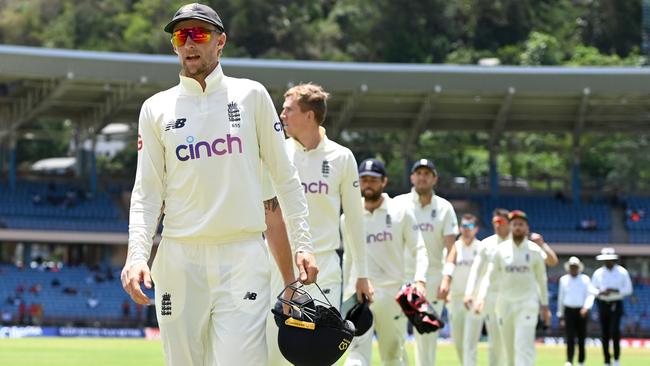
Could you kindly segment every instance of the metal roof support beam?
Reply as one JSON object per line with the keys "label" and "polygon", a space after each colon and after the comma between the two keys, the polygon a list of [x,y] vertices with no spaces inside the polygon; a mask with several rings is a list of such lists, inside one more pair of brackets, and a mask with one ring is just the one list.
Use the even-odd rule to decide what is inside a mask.
{"label": "metal roof support beam", "polygon": [[442,87],[439,85],[435,85],[433,91],[428,93],[423,100],[416,118],[406,138],[403,143],[403,149],[407,158],[413,153],[417,145],[420,134],[425,130],[428,123],[431,119],[431,116],[435,108],[436,102],[442,91]]}
{"label": "metal roof support beam", "polygon": [[581,153],[581,146],[580,142],[584,129],[587,110],[591,91],[589,87],[585,87],[582,92],[580,104],[578,108],[576,120],[573,133],[573,155],[572,178],[572,184],[573,202],[580,202],[581,196],[581,179],[580,175]]}
{"label": "metal roof support beam", "polygon": [[91,112],[89,117],[83,120],[87,126],[90,136],[94,136],[98,132],[106,125],[108,119],[126,102],[127,102],[137,89],[139,84],[137,85],[133,83],[127,83],[120,86],[106,98],[102,104]]}
{"label": "metal roof support beam", "polygon": [[509,87],[505,96],[501,104],[498,112],[495,119],[491,133],[489,145],[492,147],[496,146],[501,137],[507,123],[509,113],[513,98],[516,92],[515,87]]}
{"label": "metal roof support beam", "polygon": [[26,96],[22,98],[12,106],[9,115],[9,127],[0,131],[0,139],[6,137],[11,131],[15,131],[22,125],[37,117],[39,113],[46,109],[51,101],[61,96],[63,92],[67,89],[69,85],[68,79],[52,79],[43,82],[40,87],[28,92]]}
{"label": "metal roof support beam", "polygon": [[362,94],[366,93],[368,89],[367,84],[362,84],[359,88],[353,91],[350,95],[345,101],[341,109],[341,111],[337,119],[333,123],[331,128],[331,132],[328,131],[332,138],[338,138],[344,129],[348,127],[352,119],[361,99]]}

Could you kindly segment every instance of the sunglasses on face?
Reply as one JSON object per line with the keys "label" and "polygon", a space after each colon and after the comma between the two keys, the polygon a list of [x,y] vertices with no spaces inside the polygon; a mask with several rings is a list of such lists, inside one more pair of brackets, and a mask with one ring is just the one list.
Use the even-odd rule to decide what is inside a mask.
{"label": "sunglasses on face", "polygon": [[188,37],[192,39],[193,42],[198,43],[206,43],[210,41],[212,37],[212,33],[218,31],[199,27],[191,27],[189,28],[182,28],[177,30],[173,32],[171,40],[173,45],[177,47],[183,46],[187,42]]}
{"label": "sunglasses on face", "polygon": [[504,225],[502,224],[506,224],[509,222],[504,218],[499,216],[495,216],[494,218],[493,216],[492,222],[493,224]]}
{"label": "sunglasses on face", "polygon": [[464,223],[460,225],[462,226],[461,227],[465,229],[474,229],[475,225],[474,223]]}

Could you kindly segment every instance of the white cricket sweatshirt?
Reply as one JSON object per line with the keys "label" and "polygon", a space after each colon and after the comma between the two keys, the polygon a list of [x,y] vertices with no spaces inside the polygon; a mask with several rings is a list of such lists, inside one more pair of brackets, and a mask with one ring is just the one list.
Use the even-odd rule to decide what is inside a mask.
{"label": "white cricket sweatshirt", "polygon": [[194,243],[217,244],[259,238],[266,227],[261,186],[260,167],[262,162],[267,166],[278,194],[291,240],[297,250],[311,251],[311,242],[307,220],[307,206],[297,172],[287,155],[282,127],[270,97],[265,89],[260,83],[246,79],[238,79],[224,76],[220,64],[206,79],[205,92],[196,80],[181,75],[179,85],[156,94],[144,102],[140,113],[137,169],[130,207],[129,240],[130,261],[148,261],[160,214],[164,203],[164,226],[163,237]]}

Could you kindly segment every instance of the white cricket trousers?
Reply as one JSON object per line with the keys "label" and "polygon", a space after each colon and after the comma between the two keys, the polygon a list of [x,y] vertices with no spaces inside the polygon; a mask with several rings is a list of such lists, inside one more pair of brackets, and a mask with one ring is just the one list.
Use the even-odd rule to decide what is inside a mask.
{"label": "white cricket trousers", "polygon": [[483,317],[475,313],[473,309],[467,310],[464,305],[462,298],[452,298],[448,308],[450,321],[451,335],[461,365],[466,366],[476,366],[477,362],[477,349],[483,323]]}
{"label": "white cricket trousers", "polygon": [[[416,366],[435,366],[438,337],[439,331],[423,334],[418,333],[414,327],[414,335],[416,346]],[[442,276],[441,269],[436,269],[433,273],[430,269],[427,275],[427,282],[426,286],[427,290],[426,298],[432,305],[439,316],[442,316],[442,312],[444,307],[444,301],[436,299],[439,287],[442,280]]]}
{"label": "white cricket trousers", "polygon": [[538,319],[539,309],[538,299],[534,299],[520,302],[511,302],[503,300],[502,295],[497,302],[497,306],[496,310],[499,323],[500,332],[505,347],[506,361],[503,365],[512,366],[535,366],[535,332]]}
{"label": "white cricket trousers", "polygon": [[369,306],[373,314],[373,327],[361,336],[354,338],[350,348],[349,355],[344,366],[372,366],[372,350],[373,330],[376,331],[380,357],[382,366],[408,366],[408,360],[404,345],[406,338],[406,326],[407,320],[400,307],[394,299],[401,286],[397,286],[375,287],[374,302]]}
{"label": "white cricket trousers", "polygon": [[498,318],[496,314],[496,298],[492,297],[485,298],[485,305],[484,309],[485,315],[485,324],[488,335],[488,361],[489,366],[501,366],[506,364],[505,351],[498,323]]}
{"label": "white cricket trousers", "polygon": [[[270,285],[267,284],[271,289],[270,305],[267,316],[266,332],[268,360],[268,366],[292,366],[282,355],[277,344],[278,328],[275,322],[273,315],[270,310],[276,303],[278,294],[280,294],[285,287],[279,270],[272,256],[269,256],[271,271]],[[335,308],[340,309],[341,293],[342,286],[341,281],[341,269],[339,255],[334,251],[329,252],[315,254],[316,263],[319,267],[319,272],[317,278],[317,283],[325,293],[328,299]],[[307,286],[311,296],[322,301],[326,302],[318,290],[315,286]],[[297,271],[294,267],[294,273],[297,277]]]}
{"label": "white cricket trousers", "polygon": [[155,304],[164,352],[165,364],[169,366],[258,366],[267,364],[265,333],[266,314],[269,309],[269,269],[267,248],[261,238],[217,245],[180,242],[163,238],[158,249],[151,272],[155,287]]}

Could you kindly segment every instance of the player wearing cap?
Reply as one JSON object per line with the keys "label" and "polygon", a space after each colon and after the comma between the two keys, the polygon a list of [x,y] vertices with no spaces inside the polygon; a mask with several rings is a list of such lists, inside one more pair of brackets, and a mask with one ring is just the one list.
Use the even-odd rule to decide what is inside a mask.
{"label": "player wearing cap", "polygon": [[482,326],[483,318],[472,310],[466,309],[463,302],[470,269],[483,244],[475,237],[478,231],[477,220],[473,214],[464,214],[461,219],[460,229],[461,237],[454,243],[455,259],[455,267],[450,292],[450,303],[448,308],[450,317],[451,335],[460,361],[463,366],[475,366],[477,361],[477,350]]}
{"label": "player wearing cap", "polygon": [[[450,202],[435,194],[434,187],[437,182],[438,176],[433,161],[426,159],[419,159],[412,166],[410,179],[413,186],[411,192],[396,197],[395,199],[413,211],[425,242],[429,259],[429,267],[427,273],[427,289],[432,305],[438,314],[442,314],[445,299],[447,298],[451,282],[451,277],[455,266],[454,259],[450,254],[458,232],[457,218],[453,207]],[[438,332],[420,334],[416,332],[415,336],[416,346],[416,366],[435,366]],[[442,258],[446,248],[447,256]],[[407,268],[413,266],[407,264]]]}
{"label": "player wearing cap", "polygon": [[609,340],[613,341],[614,357],[613,365],[618,366],[620,357],[620,340],[621,336],[620,331],[621,319],[624,313],[623,304],[623,298],[632,294],[633,291],[632,284],[628,271],[624,268],[616,263],[618,256],[615,252],[614,248],[603,248],[600,255],[595,258],[599,261],[603,261],[604,265],[597,269],[592,276],[591,282],[597,291],[596,303],[598,307],[602,338],[601,340],[606,366],[610,366],[611,358],[609,350]]}
{"label": "player wearing cap", "polygon": [[[405,260],[405,252],[410,257],[415,259],[415,275],[412,279],[419,290],[425,292],[425,278],[428,262],[426,248],[413,213],[383,192],[388,181],[384,164],[375,159],[366,159],[359,166],[361,192],[363,196],[365,237],[368,256],[368,275],[375,288],[375,300],[370,306],[374,319],[373,327],[377,335],[380,356],[382,365],[407,366],[407,360],[404,348],[406,320],[401,314],[401,309],[395,300],[395,295],[403,284]],[[372,350],[373,328],[353,340],[345,366],[372,366]],[[357,278],[356,267],[350,260],[347,250],[344,259],[346,277]],[[342,215],[342,222],[344,245],[349,241],[350,228]],[[354,288],[346,287],[346,297],[354,292]]]}
{"label": "player wearing cap", "polygon": [[557,315],[560,320],[560,326],[565,328],[565,333],[567,348],[567,360],[564,366],[572,366],[575,347],[575,339],[577,336],[578,342],[578,366],[584,366],[585,358],[585,343],[588,319],[589,312],[593,304],[595,295],[597,291],[591,284],[589,277],[582,273],[584,266],[578,257],[572,256],[564,265],[565,271],[568,273],[560,278],[559,282],[558,301],[558,308]]}
{"label": "player wearing cap", "polygon": [[[140,288],[141,281],[150,289],[154,279],[156,286],[155,300],[166,365],[266,365],[264,326],[269,302],[269,264],[258,260],[269,256],[262,239],[265,223],[260,171],[262,162],[268,169],[283,208],[292,243],[298,252],[311,252],[311,242],[306,221],[307,207],[296,170],[287,157],[282,133],[273,127],[279,124],[272,101],[262,85],[251,80],[230,78],[223,74],[219,60],[227,39],[223,24],[216,12],[206,5],[189,4],[180,8],[164,29],[170,33],[174,52],[178,55],[181,68],[179,85],[155,95],[145,101],[140,114],[137,169],[131,201],[128,254],[122,276],[123,287],[137,303],[148,304],[149,300]],[[165,213],[163,237],[150,272],[147,264],[162,207]]]}
{"label": "player wearing cap", "polygon": [[[474,260],[468,275],[467,284],[465,290],[464,305],[469,311],[474,311],[474,301],[479,288],[481,279],[485,277],[488,265],[491,261],[499,245],[500,244],[511,238],[508,217],[509,210],[498,208],[493,211],[492,222],[494,231],[494,235],[484,239]],[[505,364],[505,353],[499,330],[495,311],[498,294],[499,284],[497,278],[490,288],[490,293],[486,295],[485,305],[482,314],[476,314],[484,317],[488,336],[488,360],[490,366],[499,366]]]}
{"label": "player wearing cap", "polygon": [[[349,240],[346,247],[358,271],[357,278],[353,280],[357,297],[361,300],[364,296],[372,301],[374,291],[367,276],[366,248],[363,231],[363,209],[360,198],[357,164],[351,151],[329,139],[321,125],[326,119],[328,94],[320,86],[313,84],[301,84],[288,89],[284,95],[285,99],[280,117],[283,123],[277,130],[284,130],[290,138],[285,141],[289,158],[297,168],[310,213],[308,220],[312,238],[314,253],[319,266],[318,283],[330,301],[336,308],[340,308],[342,284],[342,274],[339,255],[335,252],[340,246],[340,213],[343,208],[346,224],[349,228]],[[268,342],[269,363],[274,366],[286,364],[275,342]],[[272,289],[278,293],[283,289],[277,278],[277,272],[273,271]],[[267,338],[274,339],[278,328],[267,324]],[[311,293],[318,298],[321,293]]]}
{"label": "player wearing cap", "polygon": [[509,218],[512,238],[499,245],[482,283],[477,298],[477,308],[480,313],[484,308],[486,296],[490,292],[490,288],[498,279],[500,288],[496,306],[496,312],[502,340],[505,347],[506,359],[505,366],[526,366],[535,364],[535,331],[541,304],[542,317],[546,326],[550,326],[551,316],[548,306],[548,297],[546,268],[544,262],[546,255],[536,244],[528,240],[529,226],[527,216],[523,211],[516,210],[509,213]]}

